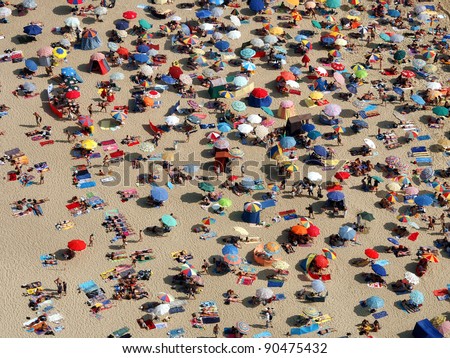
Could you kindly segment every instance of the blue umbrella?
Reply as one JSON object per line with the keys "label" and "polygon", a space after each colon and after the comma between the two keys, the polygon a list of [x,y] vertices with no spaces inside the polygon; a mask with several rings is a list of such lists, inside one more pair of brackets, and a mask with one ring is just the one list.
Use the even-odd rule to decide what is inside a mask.
{"label": "blue umbrella", "polygon": [[315,140],[321,136],[321,133],[316,130],[312,130],[314,131],[310,131],[307,136],[309,136],[307,137],[313,140]]}
{"label": "blue umbrella", "polygon": [[352,123],[356,126],[364,128],[368,128],[368,123],[362,120],[353,120]]}
{"label": "blue umbrella", "polygon": [[399,245],[400,243],[399,241],[393,238],[388,238],[387,240],[393,244],[395,245]]}
{"label": "blue umbrella", "polygon": [[389,9],[387,13],[388,13],[389,16],[396,18],[400,17],[401,14],[400,11],[393,9]]}
{"label": "blue umbrella", "polygon": [[115,23],[115,25],[117,30],[125,30],[129,28],[129,22],[125,20],[120,20]]}
{"label": "blue umbrella", "polygon": [[133,55],[133,59],[138,63],[147,63],[149,59],[149,58],[146,54],[140,53],[138,53]]}
{"label": "blue umbrella", "polygon": [[422,292],[415,290],[410,293],[409,300],[411,303],[417,306],[422,304],[424,301],[424,296]]}
{"label": "blue umbrella", "polygon": [[289,69],[294,75],[298,75],[302,73],[301,69],[295,66],[291,66]]}
{"label": "blue umbrella", "polygon": [[217,42],[216,42],[214,46],[220,51],[227,51],[230,46],[229,42],[222,40]]}
{"label": "blue umbrella", "polygon": [[23,28],[24,33],[25,33],[30,36],[34,36],[38,35],[42,33],[42,29],[40,26],[36,25],[28,25]]}
{"label": "blue umbrella", "polygon": [[328,153],[327,149],[325,147],[318,145],[317,145],[313,147],[313,149],[314,153],[322,157],[327,157]]}
{"label": "blue umbrella", "polygon": [[295,147],[296,143],[296,142],[295,138],[288,136],[284,137],[282,137],[279,142],[281,147],[284,149],[292,148]]}
{"label": "blue umbrella", "polygon": [[338,234],[342,239],[347,240],[352,240],[354,239],[356,235],[356,231],[352,228],[348,226],[343,226],[339,229]]}
{"label": "blue umbrella", "polygon": [[422,97],[416,94],[414,95],[412,95],[411,98],[413,101],[419,105],[425,105],[426,102],[425,101]]}
{"label": "blue umbrella", "polygon": [[212,16],[216,18],[218,18],[222,16],[223,14],[223,9],[218,7],[214,7],[211,11]]}
{"label": "blue umbrella", "polygon": [[310,123],[305,123],[307,124],[303,124],[301,128],[306,132],[309,132],[315,129],[315,125]]}
{"label": "blue umbrella", "polygon": [[256,53],[256,51],[252,49],[248,48],[246,48],[240,51],[240,56],[246,59],[252,58]]}
{"label": "blue umbrella", "polygon": [[274,58],[277,59],[281,60],[286,59],[286,56],[280,53],[277,54],[276,55],[275,53]]}
{"label": "blue umbrella", "polygon": [[430,167],[426,167],[420,174],[420,179],[425,181],[431,179],[434,175],[434,170]]}
{"label": "blue umbrella", "polygon": [[246,177],[242,179],[241,184],[242,186],[247,187],[252,187],[256,184],[255,183],[254,179],[249,177]]}
{"label": "blue umbrella", "polygon": [[29,82],[25,82],[23,85],[23,88],[25,91],[32,92],[36,90],[36,85],[33,83]]}
{"label": "blue umbrella", "polygon": [[329,37],[324,37],[320,40],[323,44],[328,45],[330,45],[334,43],[335,42],[335,38],[328,36]]}
{"label": "blue umbrella", "polygon": [[66,77],[72,77],[76,76],[76,70],[71,67],[66,67],[61,69],[61,74]]}
{"label": "blue umbrella", "polygon": [[224,2],[224,0],[209,0],[209,2],[210,4],[218,6],[223,4]]}
{"label": "blue umbrella", "polygon": [[404,91],[402,88],[398,87],[393,87],[393,90],[396,94],[401,95],[405,92]]}
{"label": "blue umbrella", "polygon": [[184,34],[188,36],[192,34],[191,33],[189,26],[186,24],[181,24],[181,29]]}
{"label": "blue umbrella", "polygon": [[381,297],[377,296],[370,296],[365,302],[368,308],[371,309],[379,309],[384,307],[384,301]]}
{"label": "blue umbrella", "polygon": [[227,133],[227,132],[231,131],[231,127],[227,123],[221,122],[223,123],[219,123],[217,127],[219,131],[223,133]]}
{"label": "blue umbrella", "polygon": [[419,195],[421,196],[417,196],[414,200],[415,204],[419,205],[420,206],[428,206],[432,205],[433,201],[433,199],[431,196],[427,195]]}
{"label": "blue umbrella", "polygon": [[308,37],[304,35],[298,35],[294,37],[295,41],[300,42],[303,40],[307,39]]}
{"label": "blue umbrella", "polygon": [[390,42],[391,40],[390,36],[389,35],[385,33],[382,33],[378,36],[380,36],[380,38],[387,42]]}
{"label": "blue umbrella", "polygon": [[332,191],[327,194],[327,198],[332,201],[337,202],[344,200],[345,196],[343,192],[339,191]]}
{"label": "blue umbrella", "polygon": [[238,253],[238,248],[235,246],[230,244],[226,244],[222,249],[222,254],[225,255],[231,254],[232,255],[237,255]]}
{"label": "blue umbrella", "polygon": [[211,11],[203,9],[196,12],[196,14],[197,18],[201,19],[211,17],[212,15]]}
{"label": "blue umbrella", "polygon": [[356,85],[352,84],[347,84],[346,87],[349,92],[353,94],[357,94],[357,90],[358,90]]}
{"label": "blue umbrella", "polygon": [[371,265],[373,272],[380,276],[387,276],[387,273],[384,267],[380,265],[376,264]]}
{"label": "blue umbrella", "polygon": [[34,72],[35,71],[39,68],[38,67],[37,65],[33,60],[27,59],[25,62],[25,67],[29,70]]}
{"label": "blue umbrella", "polygon": [[163,188],[161,187],[153,187],[150,192],[150,196],[155,200],[161,202],[168,200],[169,196],[168,192]]}
{"label": "blue umbrella", "polygon": [[144,53],[144,54],[148,52],[151,49],[146,45],[140,45],[137,47],[137,51],[140,53]]}
{"label": "blue umbrella", "polygon": [[164,83],[172,85],[176,83],[178,81],[172,77],[167,75],[163,75],[161,78]]}
{"label": "blue umbrella", "polygon": [[325,291],[326,289],[325,285],[324,284],[321,280],[313,280],[311,284],[313,290],[319,293]]}

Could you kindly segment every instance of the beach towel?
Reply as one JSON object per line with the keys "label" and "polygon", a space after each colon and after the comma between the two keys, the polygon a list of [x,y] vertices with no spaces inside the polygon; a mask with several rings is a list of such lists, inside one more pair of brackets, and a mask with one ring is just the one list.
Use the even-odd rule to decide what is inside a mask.
{"label": "beach towel", "polygon": [[286,299],[286,296],[282,293],[278,293],[280,294],[276,294],[275,297],[275,301],[281,301]]}
{"label": "beach towel", "polygon": [[263,209],[276,206],[276,201],[272,199],[267,199],[269,200],[264,200],[261,204],[262,209]]}
{"label": "beach towel", "polygon": [[86,188],[94,187],[96,186],[96,182],[94,181],[87,181],[89,182],[85,182],[77,184],[77,188],[81,189]]}
{"label": "beach towel", "polygon": [[43,267],[49,267],[54,266],[58,264],[58,261],[54,258],[51,256],[47,254],[40,256],[40,260],[42,264]]}
{"label": "beach towel", "polygon": [[201,236],[200,234],[200,239],[203,240],[209,240],[213,238],[217,237],[217,233],[212,231],[211,232],[202,234]]}
{"label": "beach towel", "polygon": [[216,316],[213,317],[209,316],[201,316],[202,322],[204,324],[212,324],[219,323],[220,321],[220,317]]}
{"label": "beach towel", "polygon": [[421,135],[423,136],[419,136],[416,138],[420,141],[430,140],[432,138],[428,135]]}
{"label": "beach towel", "polygon": [[283,216],[284,220],[286,221],[296,219],[300,217],[300,216],[294,213],[295,214],[291,214]]}
{"label": "beach towel", "polygon": [[269,278],[267,287],[283,287],[284,283],[284,281],[277,280],[271,279],[270,280]]}
{"label": "beach towel", "polygon": [[293,210],[289,210],[280,212],[279,213],[280,216],[284,216],[296,213],[296,210],[295,209],[291,209]]}
{"label": "beach towel", "polygon": [[389,261],[387,260],[378,260],[374,263],[379,265],[381,266],[385,266],[389,264]]}
{"label": "beach towel", "polygon": [[90,280],[83,283],[79,284],[79,286],[78,286],[80,290],[86,293],[95,290],[99,289],[98,285],[92,280]]}
{"label": "beach towel", "polygon": [[371,288],[382,288],[384,287],[381,283],[377,282],[373,283],[368,283],[367,286]]}
{"label": "beach towel", "polygon": [[180,306],[175,306],[177,307],[171,307],[169,311],[169,314],[172,314],[185,312],[185,311],[184,307]]}
{"label": "beach towel", "polygon": [[109,177],[102,178],[99,180],[103,183],[111,182],[116,180],[116,178],[112,176],[107,176]]}
{"label": "beach towel", "polygon": [[239,277],[236,283],[241,285],[250,286],[251,286],[256,279],[251,277]]}
{"label": "beach towel", "polygon": [[159,322],[161,323],[156,323],[155,325],[155,329],[162,329],[167,328],[167,323],[165,322]]}
{"label": "beach towel", "polygon": [[271,333],[267,331],[264,331],[253,335],[252,338],[271,338],[272,336],[272,334]]}
{"label": "beach towel", "polygon": [[378,320],[379,319],[385,317],[389,316],[387,315],[389,314],[385,311],[380,311],[382,312],[379,312],[372,314],[373,317]]}
{"label": "beach towel", "polygon": [[419,157],[415,158],[415,161],[419,164],[427,164],[432,163],[432,158],[430,157]]}
{"label": "beach towel", "polygon": [[42,146],[53,144],[54,144],[54,141],[52,140],[48,140],[44,141],[40,141],[42,142],[38,143]]}
{"label": "beach towel", "polygon": [[171,338],[183,338],[184,334],[186,333],[184,329],[185,328],[176,328],[178,329],[173,329],[171,330],[167,333],[170,339]]}
{"label": "beach towel", "polygon": [[305,326],[296,328],[291,328],[290,333],[292,335],[302,335],[317,331],[320,329],[320,326],[316,323],[313,324],[309,326]]}

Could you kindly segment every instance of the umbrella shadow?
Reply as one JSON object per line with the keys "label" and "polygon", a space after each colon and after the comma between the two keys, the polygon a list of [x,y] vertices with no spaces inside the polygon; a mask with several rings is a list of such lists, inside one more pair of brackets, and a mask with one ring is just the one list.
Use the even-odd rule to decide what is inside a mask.
{"label": "umbrella shadow", "polygon": [[251,303],[252,301],[252,297],[250,296],[245,298],[242,301],[243,306],[247,308],[253,308],[258,307]]}
{"label": "umbrella shadow", "polygon": [[405,331],[397,333],[397,336],[400,338],[414,338],[413,333],[413,331],[412,330],[408,330],[406,331]]}
{"label": "umbrella shadow", "polygon": [[[362,274],[363,273],[359,273],[354,276],[354,280],[359,283],[366,284],[366,282]],[[353,260],[348,260],[351,261]]]}
{"label": "umbrella shadow", "polygon": [[383,225],[384,229],[390,232],[392,232],[397,226],[397,224],[392,222],[388,222]]}
{"label": "umbrella shadow", "polygon": [[242,211],[232,211],[234,212],[230,212],[230,215],[229,213],[228,217],[230,221],[238,222],[242,223]]}
{"label": "umbrella shadow", "polygon": [[137,205],[142,208],[148,208],[152,207],[148,204],[147,199],[147,197],[141,197],[136,200]]}
{"label": "umbrella shadow", "polygon": [[298,315],[294,315],[294,316],[287,317],[286,321],[285,321],[288,326],[291,327],[297,327],[298,317]]}
{"label": "umbrella shadow", "polygon": [[355,306],[353,311],[354,311],[355,314],[360,317],[366,317],[370,315],[368,308],[365,308],[360,305],[362,304],[359,304]]}
{"label": "umbrella shadow", "polygon": [[212,149],[205,149],[200,152],[201,157],[206,158],[213,158]]}
{"label": "umbrella shadow", "polygon": [[180,198],[183,203],[190,203],[190,204],[194,203],[198,203],[203,199],[203,195],[201,193],[191,192],[190,193],[186,193],[181,195]]}
{"label": "umbrella shadow", "polygon": [[415,273],[416,268],[417,264],[417,262],[410,262],[405,265],[405,270],[411,272]]}
{"label": "umbrella shadow", "polygon": [[380,128],[385,129],[392,129],[395,122],[393,121],[383,120],[385,121],[381,121],[377,122],[377,126]]}
{"label": "umbrella shadow", "polygon": [[81,22],[86,25],[91,25],[95,23],[96,23],[96,22],[95,18],[91,17],[86,17],[82,19]]}
{"label": "umbrella shadow", "polygon": [[72,10],[72,7],[67,5],[60,5],[62,6],[57,6],[52,9],[52,12],[57,15],[67,15],[71,14]]}
{"label": "umbrella shadow", "polygon": [[430,152],[435,153],[439,153],[443,152],[442,147],[436,144],[434,144],[430,146],[429,147]]}
{"label": "umbrella shadow", "polygon": [[89,69],[89,65],[84,63],[79,65],[78,64],[77,69],[78,71],[86,73],[90,73]]}
{"label": "umbrella shadow", "polygon": [[348,109],[343,109],[340,115],[341,117],[346,118],[352,118],[354,116],[355,112],[354,110]]}
{"label": "umbrella shadow", "polygon": [[267,276],[275,273],[273,269],[265,269],[263,270],[258,272],[257,275],[257,276],[259,280],[267,280]]}

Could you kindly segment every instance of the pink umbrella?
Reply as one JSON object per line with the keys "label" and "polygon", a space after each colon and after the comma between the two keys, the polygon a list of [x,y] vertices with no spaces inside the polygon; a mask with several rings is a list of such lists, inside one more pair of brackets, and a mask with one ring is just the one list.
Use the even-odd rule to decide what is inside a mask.
{"label": "pink umbrella", "polygon": [[52,56],[53,50],[53,48],[49,46],[45,46],[37,51],[38,58],[39,57],[48,57]]}
{"label": "pink umbrella", "polygon": [[450,321],[445,321],[438,327],[438,331],[444,336],[447,336],[450,332]]}
{"label": "pink umbrella", "polygon": [[325,114],[331,117],[340,116],[338,115],[342,112],[342,108],[339,105],[335,104],[329,104],[325,107],[324,112]]}
{"label": "pink umbrella", "polygon": [[284,100],[280,103],[280,107],[285,108],[290,108],[294,106],[294,103],[290,100]]}
{"label": "pink umbrella", "polygon": [[273,119],[266,119],[262,121],[261,124],[262,125],[266,127],[268,127],[272,126],[275,122],[275,120]]}
{"label": "pink umbrella", "polygon": [[419,189],[415,187],[407,187],[405,190],[405,194],[408,195],[417,195],[419,193]]}
{"label": "pink umbrella", "polygon": [[335,72],[333,75],[333,76],[337,83],[339,83],[341,86],[345,86],[345,79],[339,72]]}

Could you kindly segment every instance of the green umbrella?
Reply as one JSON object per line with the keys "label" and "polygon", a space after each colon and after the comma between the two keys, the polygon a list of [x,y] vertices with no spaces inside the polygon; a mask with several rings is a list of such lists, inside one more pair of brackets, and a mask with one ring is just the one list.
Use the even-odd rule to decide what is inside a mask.
{"label": "green umbrella", "polygon": [[144,19],[140,19],[139,21],[139,25],[145,30],[148,30],[152,28],[153,26],[148,22]]}
{"label": "green umbrella", "polygon": [[177,221],[176,220],[173,216],[169,215],[163,215],[161,219],[161,222],[165,225],[169,227],[175,227],[177,225]]}
{"label": "green umbrella", "polygon": [[268,107],[261,107],[262,110],[266,113],[271,116],[274,116],[274,114],[272,110]]}
{"label": "green umbrella", "polygon": [[406,52],[403,50],[398,50],[394,55],[394,59],[398,61],[404,59],[406,56]]}
{"label": "green umbrella", "polygon": [[318,29],[322,29],[322,27],[320,23],[321,22],[315,21],[317,20],[312,20],[311,22],[313,26],[314,27]]}
{"label": "green umbrella", "polygon": [[198,184],[198,187],[202,190],[206,192],[213,192],[215,189],[213,185],[209,183],[205,182],[202,182]]}
{"label": "green umbrella", "polygon": [[368,221],[373,221],[375,219],[373,215],[372,214],[365,211],[363,212],[358,215],[362,218],[361,219]]}
{"label": "green umbrella", "polygon": [[367,77],[368,75],[367,71],[363,70],[359,70],[355,72],[355,77],[361,79],[363,79]]}
{"label": "green umbrella", "polygon": [[448,108],[441,106],[437,106],[439,107],[434,107],[432,111],[433,111],[433,113],[439,116],[448,116],[449,114],[449,109],[446,109]]}
{"label": "green umbrella", "polygon": [[230,207],[232,205],[232,201],[230,199],[226,198],[223,198],[218,201],[218,204],[223,207]]}
{"label": "green umbrella", "polygon": [[245,111],[246,110],[246,106],[244,102],[238,101],[234,101],[232,104],[232,108],[239,112]]}
{"label": "green umbrella", "polygon": [[384,182],[384,179],[379,176],[371,176],[372,179],[380,183]]}

